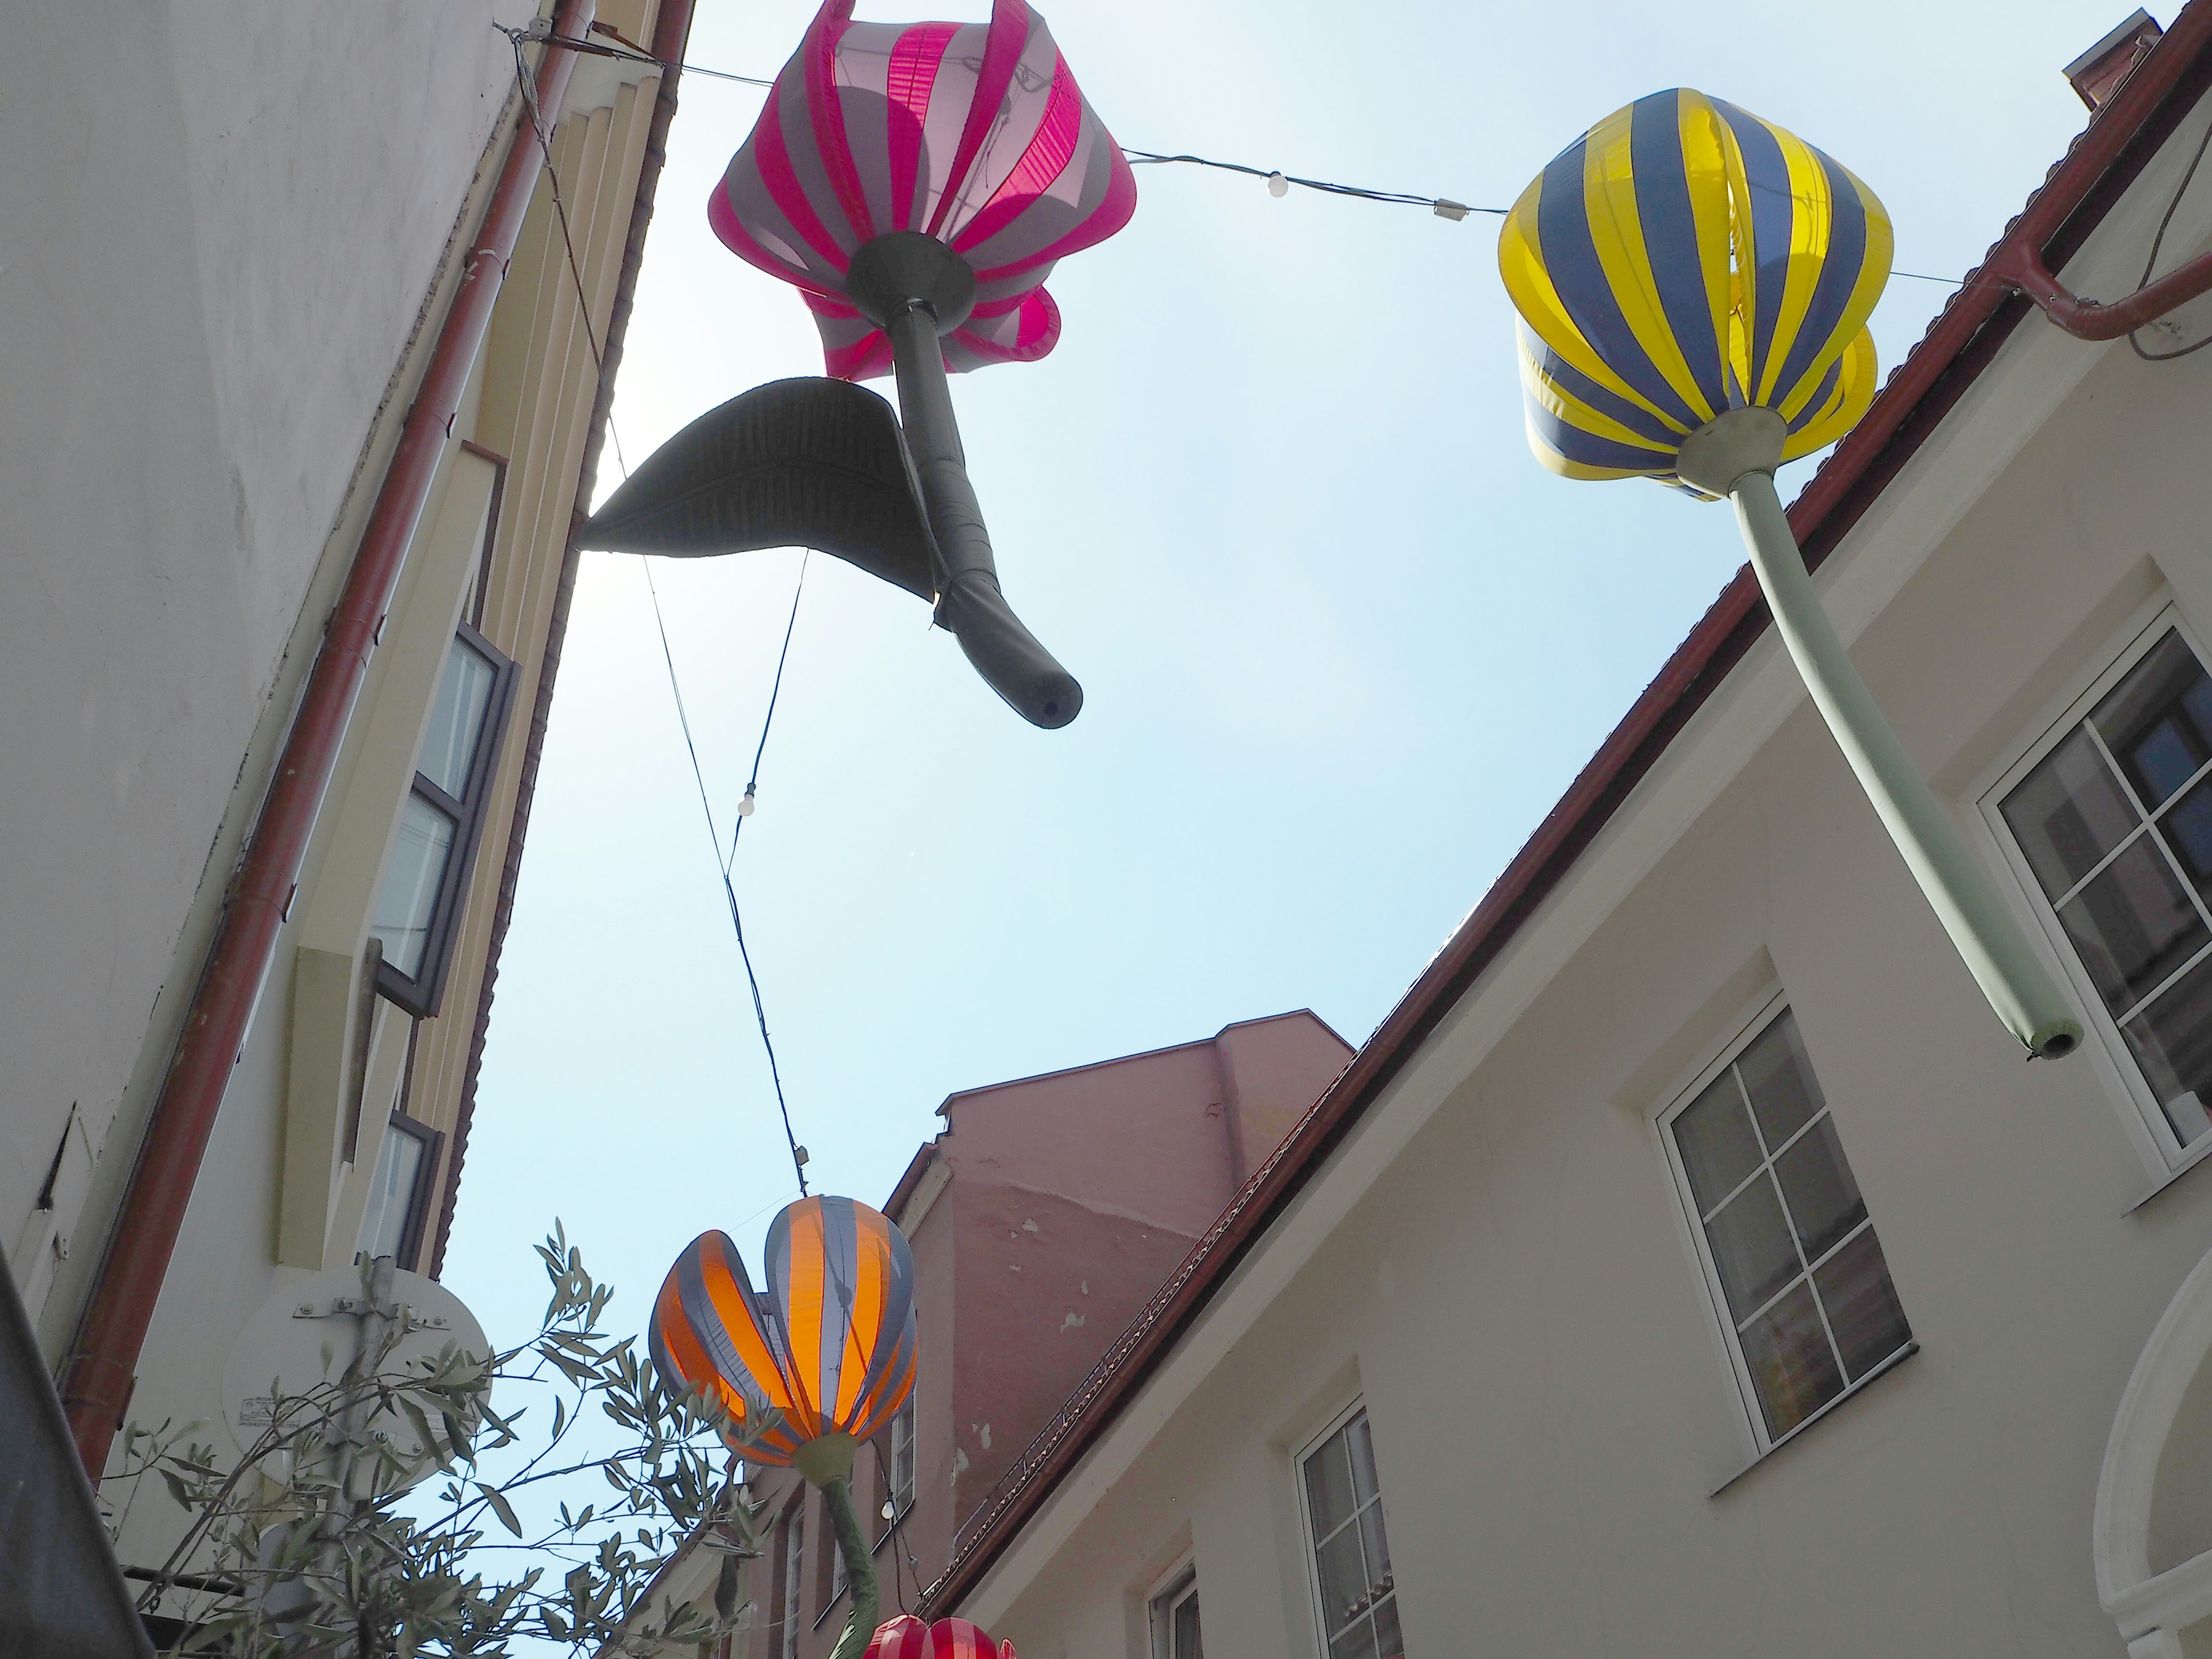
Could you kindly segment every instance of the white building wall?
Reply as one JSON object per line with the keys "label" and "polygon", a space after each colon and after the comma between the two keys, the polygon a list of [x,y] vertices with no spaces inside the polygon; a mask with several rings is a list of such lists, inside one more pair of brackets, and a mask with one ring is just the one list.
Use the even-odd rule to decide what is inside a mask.
{"label": "white building wall", "polygon": [[514,76],[511,48],[492,23],[526,21],[532,0],[219,0],[150,5],[77,0],[19,9],[0,59],[0,844],[10,852],[0,899],[7,969],[0,1028],[9,1076],[0,1102],[0,1245],[17,1253],[74,1104],[88,1158],[98,1155],[146,1039],[156,994],[183,958],[177,948],[205,875],[210,897],[235,837],[262,786],[242,759],[264,769],[346,553],[331,533]]}
{"label": "white building wall", "polygon": [[[2090,1537],[2099,1469],[2124,1386],[2162,1309],[2212,1243],[2212,1168],[2186,1172],[2159,1192],[2104,1059],[2027,1066],[1967,977],[1770,638],[1753,651],[1532,925],[1236,1273],[1161,1370],[961,1607],[1033,1659],[1142,1659],[1144,1595],[1186,1548],[1194,1552],[1209,1659],[1317,1656],[1290,1453],[1355,1395],[1370,1408],[1409,1654],[2118,1656],[2124,1649],[2097,1595]],[[2212,355],[2164,367],[2061,341],[2032,319],[1945,431],[1891,489],[1822,579],[1849,632],[1877,605],[1853,653],[1916,757],[1970,825],[1972,802],[2161,595],[2212,628],[2212,481],[2204,449]],[[1921,1350],[1757,1464],[1653,1121],[1773,987],[1788,993]],[[2209,1443],[2168,1448],[2168,1462],[2212,1480]],[[2160,1535],[2165,1557],[2212,1544]]]}

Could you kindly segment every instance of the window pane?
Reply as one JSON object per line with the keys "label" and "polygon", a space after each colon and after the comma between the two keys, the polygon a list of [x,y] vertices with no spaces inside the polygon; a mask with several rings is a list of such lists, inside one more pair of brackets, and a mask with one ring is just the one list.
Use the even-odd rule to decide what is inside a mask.
{"label": "window pane", "polygon": [[1856,1381],[1903,1346],[1911,1335],[1872,1228],[1860,1233],[1814,1273],[1814,1281],[1850,1378]]}
{"label": "window pane", "polygon": [[2002,811],[2049,899],[2059,899],[2140,822],[2087,730],[2078,728],[2002,802]]}
{"label": "window pane", "polygon": [[1364,1504],[1377,1497],[1379,1487],[1375,1470],[1370,1431],[1367,1416],[1363,1413],[1347,1424],[1345,1430],[1352,1471],[1353,1491],[1356,1501]]}
{"label": "window pane", "polygon": [[453,820],[420,795],[409,796],[370,931],[381,941],[384,958],[410,979],[418,975],[456,830]]}
{"label": "window pane", "polygon": [[2122,1029],[2177,1138],[2185,1146],[2212,1128],[2203,1097],[2212,1092],[2212,959],[2207,959]]}
{"label": "window pane", "polygon": [[2212,896],[2212,780],[2197,786],[2160,821],[2160,829],[2201,893]]}
{"label": "window pane", "polygon": [[1771,1435],[1778,1438],[1841,1391],[1844,1383],[1808,1287],[1802,1281],[1741,1334],[1744,1355]]}
{"label": "window pane", "polygon": [[1199,1598],[1194,1589],[1173,1607],[1172,1659],[1202,1659]]}
{"label": "window pane", "polygon": [[2075,897],[2059,908],[2058,915],[2097,988],[2114,1014],[2126,1010],[2207,942],[2208,935],[2188,895],[2148,834],[2130,845]]}
{"label": "window pane", "polygon": [[2091,720],[2117,757],[2145,805],[2154,809],[2171,797],[2212,753],[2212,688],[2195,656],[2177,632],[2170,632],[2094,712]]}
{"label": "window pane", "polygon": [[1778,1176],[1807,1261],[1815,1260],[1843,1239],[1867,1214],[1856,1182],[1845,1160],[1831,1118],[1824,1118],[1777,1159]]}
{"label": "window pane", "polygon": [[1317,1550],[1322,1603],[1331,1632],[1340,1628],[1364,1611],[1369,1601],[1369,1582],[1364,1566],[1358,1528],[1346,1528]]}
{"label": "window pane", "polygon": [[399,1127],[387,1127],[364,1212],[359,1249],[372,1257],[396,1256],[404,1238],[424,1147],[422,1141]]}
{"label": "window pane", "polygon": [[495,666],[465,641],[456,638],[453,642],[436,696],[417,769],[445,793],[457,800],[464,797],[496,673]]}
{"label": "window pane", "polygon": [[1395,1601],[1394,1596],[1382,1603],[1376,1611],[1374,1620],[1377,1651],[1382,1659],[1402,1659],[1404,1645],[1401,1632]]}
{"label": "window pane", "polygon": [[1309,1505],[1316,1539],[1326,1538],[1352,1516],[1354,1507],[1345,1433],[1340,1430],[1307,1459],[1305,1469]]}
{"label": "window pane", "polygon": [[1674,1133],[1700,1216],[1705,1215],[1758,1167],[1763,1158],[1733,1068],[1725,1071],[1674,1121]]}
{"label": "window pane", "polygon": [[896,1512],[904,1512],[914,1502],[915,1481],[914,1407],[911,1400],[894,1416],[891,1429],[891,1492]]}
{"label": "window pane", "polygon": [[1376,1652],[1372,1620],[1362,1617],[1329,1643],[1329,1659],[1376,1659]]}
{"label": "window pane", "polygon": [[1360,1515],[1358,1522],[1371,1594],[1381,1595],[1393,1587],[1391,1562],[1380,1502],[1369,1505]]}
{"label": "window pane", "polygon": [[1739,1057],[1736,1065],[1770,1154],[1821,1109],[1825,1103],[1802,1043],[1794,1014],[1785,1010]]}
{"label": "window pane", "polygon": [[1705,1224],[1715,1261],[1735,1320],[1741,1321],[1802,1270],[1771,1178],[1764,1174]]}

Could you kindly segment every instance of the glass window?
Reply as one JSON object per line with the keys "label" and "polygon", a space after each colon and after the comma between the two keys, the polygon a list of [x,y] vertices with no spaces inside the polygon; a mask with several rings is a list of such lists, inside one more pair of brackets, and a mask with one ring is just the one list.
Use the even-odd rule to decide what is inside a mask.
{"label": "glass window", "polygon": [[895,1415],[890,1426],[890,1496],[896,1515],[902,1516],[914,1504],[915,1486],[915,1405],[911,1396]]}
{"label": "glass window", "polygon": [[463,638],[453,641],[425,738],[417,771],[457,801],[465,795],[485,717],[499,675],[499,667]]}
{"label": "glass window", "polygon": [[399,824],[369,929],[383,946],[377,988],[416,1018],[435,1015],[487,804],[511,689],[513,665],[465,623],[452,642],[434,702],[411,788],[401,809]]}
{"label": "glass window", "polygon": [[410,980],[418,976],[437,909],[458,827],[454,818],[420,794],[408,796],[398,836],[380,895],[370,931],[381,943],[384,961]]}
{"label": "glass window", "polygon": [[2028,775],[2005,793],[1997,810],[2083,980],[2154,1099],[2177,1152],[2212,1130],[2204,1097],[2212,1089],[2212,682],[2181,633],[2169,625],[2112,688],[2080,714]]}
{"label": "glass window", "polygon": [[395,1112],[388,1126],[373,1176],[361,1229],[359,1249],[371,1257],[392,1256],[403,1269],[414,1270],[426,1219],[428,1180],[434,1175],[441,1135],[428,1126]]}
{"label": "glass window", "polygon": [[1327,1659],[1401,1659],[1404,1650],[1395,1595],[1395,1585],[1367,1413],[1362,1407],[1308,1451],[1301,1460],[1300,1481],[1316,1571],[1315,1584]]}
{"label": "glass window", "polygon": [[1152,1599],[1150,1610],[1153,1659],[1202,1659],[1199,1601],[1194,1569],[1187,1569],[1172,1582],[1169,1589]]}
{"label": "glass window", "polygon": [[1713,1078],[1668,1119],[1665,1127],[1726,1324],[1733,1337],[1765,1443],[1777,1442],[1898,1354],[1911,1340],[1869,1215],[1791,1012],[1785,1009],[1764,1025]]}

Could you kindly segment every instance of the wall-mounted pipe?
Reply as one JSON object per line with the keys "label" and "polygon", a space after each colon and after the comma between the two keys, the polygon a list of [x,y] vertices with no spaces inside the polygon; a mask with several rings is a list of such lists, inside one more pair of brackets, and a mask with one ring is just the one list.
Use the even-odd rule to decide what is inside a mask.
{"label": "wall-mounted pipe", "polygon": [[[426,502],[544,163],[526,111],[514,136],[340,593],[222,915],[82,1317],[62,1390],[79,1457],[91,1479],[99,1480],[135,1382],[135,1369],[256,998],[273,958],[287,909],[404,557]],[[575,54],[548,49],[536,73],[538,107],[556,114],[564,99]],[[555,33],[581,38],[594,18],[594,0],[560,0]]]}
{"label": "wall-mounted pipe", "polygon": [[2141,289],[2124,300],[2105,303],[2083,300],[2069,292],[2050,270],[2035,246],[2021,241],[2005,247],[1991,263],[1991,274],[2009,281],[2037,305],[2055,325],[2075,337],[2091,341],[2110,341],[2130,333],[2189,301],[2212,290],[2212,253],[2199,256]]}

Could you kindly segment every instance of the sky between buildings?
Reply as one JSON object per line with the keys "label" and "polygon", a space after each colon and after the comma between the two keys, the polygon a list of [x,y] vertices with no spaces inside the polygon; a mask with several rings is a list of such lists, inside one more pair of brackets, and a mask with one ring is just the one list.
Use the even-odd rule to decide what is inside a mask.
{"label": "sky between buildings", "polygon": [[[1356,1044],[1382,1020],[1742,561],[1731,516],[1643,483],[1571,483],[1542,472],[1528,452],[1493,216],[1461,222],[1186,167],[1140,167],[1134,221],[1049,279],[1066,326],[1049,358],[955,379],[969,464],[1015,608],[1085,686],[1082,716],[1056,733],[1030,729],[979,681],[921,602],[823,556],[811,561],[754,817],[733,869],[790,1104],[816,1187],[880,1204],[953,1091],[1206,1036],[1228,1022],[1309,1006]],[[1867,179],[1892,213],[1900,270],[1957,277],[1974,264],[2086,119],[2060,69],[2125,15],[2127,0],[1729,0],[1729,3],[1060,0],[1044,11],[1077,81],[1121,143],[1502,208],[1583,128],[1640,94],[1681,83],[1729,99],[1800,134]],[[753,1260],[769,1216],[796,1189],[637,558],[586,553],[580,578],[446,1276],[501,1340],[530,1328],[544,1291],[527,1246],[559,1215],[599,1274],[623,1287],[611,1322],[634,1328],[672,1256],[701,1230],[729,1230]],[[795,293],[737,261],[711,237],[703,204],[764,94],[686,76],[614,411],[630,464],[708,407],[770,379],[822,373],[817,333]],[[801,555],[653,562],[672,647],[722,836],[747,778]],[[814,9],[805,0],[699,0],[690,62],[770,77],[795,47]],[[1885,375],[1919,337],[1948,289],[1898,277],[1873,321]],[[937,9],[866,0],[864,21],[988,15],[987,0]]]}

